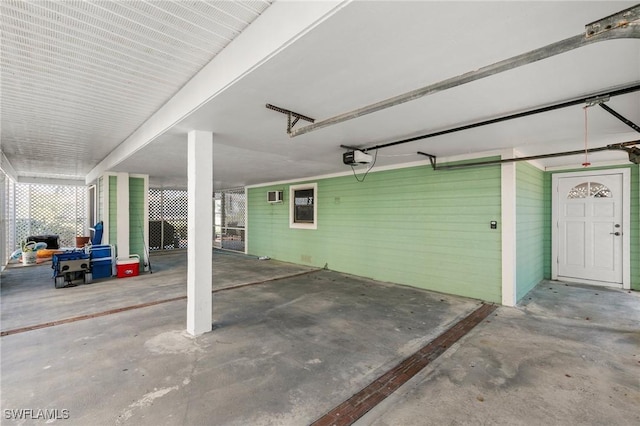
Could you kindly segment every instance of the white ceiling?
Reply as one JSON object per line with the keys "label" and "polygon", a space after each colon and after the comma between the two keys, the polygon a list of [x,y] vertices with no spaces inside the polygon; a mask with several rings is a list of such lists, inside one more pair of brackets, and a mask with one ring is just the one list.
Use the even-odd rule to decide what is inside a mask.
{"label": "white ceiling", "polygon": [[269,6],[272,0],[236,1],[95,1],[1,0],[0,7],[2,86],[2,149],[18,174],[36,177],[81,178],[156,111],[204,66],[208,63]]}
{"label": "white ceiling", "polygon": [[[576,98],[640,82],[640,41],[636,39],[602,42],[378,112],[292,138],[286,134],[286,116],[265,108],[267,102],[321,120],[374,103],[582,33],[586,24],[635,5],[631,2],[429,2],[355,1],[341,4],[263,61],[256,64],[189,114],[126,157],[113,163],[110,170],[149,174],[152,184],[178,187],[186,185],[186,132],[193,129],[214,131],[214,185],[216,189],[349,171],[342,163],[342,145],[370,146]],[[199,10],[197,15],[179,15],[204,2],[99,2],[114,40],[109,49],[91,47],[68,57],[60,72],[48,73],[23,57],[43,46],[43,55],[54,64],[77,29],[71,23],[57,33],[37,35],[38,18],[30,21],[32,32],[9,39],[3,32],[2,149],[20,176],[83,177],[131,134],[189,79],[189,65],[192,76],[219,51],[213,51],[196,66],[192,56],[204,43],[192,40],[206,21],[216,28],[208,37],[235,24],[226,37],[232,37],[269,5],[265,2],[246,2],[248,9],[231,2],[211,2],[237,18],[220,25],[215,9]],[[424,160],[416,151],[430,152],[442,158],[514,147],[522,156],[584,148],[584,110],[580,105],[534,116],[379,150],[376,167]],[[126,15],[158,24],[168,19],[172,40],[182,43],[166,54],[157,46],[150,58],[141,53],[130,60],[116,60],[130,48],[145,51],[145,43],[122,39],[128,27],[105,10],[126,5],[150,16]],[[588,109],[588,144],[592,147],[638,139],[638,133],[598,107]],[[607,105],[633,121],[640,121],[640,91],[611,99]],[[75,17],[70,6],[90,8],[81,2],[44,2],[66,19],[49,19],[56,22]],[[591,163],[625,161],[624,152],[592,153]],[[24,2],[3,2],[2,32],[15,27],[4,9],[19,10]],[[544,166],[581,165],[583,158],[567,157],[544,160]],[[66,79],[63,69],[70,69],[69,61],[84,65],[88,71]],[[103,81],[108,76],[132,82],[125,90]],[[93,52],[101,52],[110,65],[89,62]],[[175,66],[174,71],[166,72],[161,67]],[[12,41],[8,50],[4,38]],[[278,5],[282,10],[293,5]],[[309,124],[301,121],[296,128]]]}

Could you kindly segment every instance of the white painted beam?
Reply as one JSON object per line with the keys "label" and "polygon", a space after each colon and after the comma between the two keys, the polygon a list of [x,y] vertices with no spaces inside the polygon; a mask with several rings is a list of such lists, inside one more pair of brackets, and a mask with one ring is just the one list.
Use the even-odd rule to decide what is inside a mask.
{"label": "white painted beam", "polygon": [[193,130],[188,133],[187,149],[188,157],[188,246],[187,253],[188,257],[187,272],[187,332],[194,336],[211,331],[212,327],[212,259],[213,227],[213,136],[211,132]]}
{"label": "white painted beam", "polygon": [[17,183],[38,184],[45,184],[65,186],[84,186],[86,185],[84,180],[71,179],[67,179],[47,178],[39,177],[19,176],[16,181]]}
{"label": "white painted beam", "polygon": [[18,176],[15,170],[10,162],[5,155],[4,152],[0,151],[0,170],[1,170],[14,181],[17,182],[18,180]]}
{"label": "white painted beam", "polygon": [[270,59],[347,4],[350,1],[334,1],[302,2],[285,1],[274,3],[195,76],[177,93],[133,133],[88,173],[85,182],[91,183],[106,171],[110,170],[162,134],[210,100]]}
{"label": "white painted beam", "polygon": [[[110,187],[109,174],[102,175],[102,191],[98,194],[102,199],[102,212],[98,212],[98,216],[103,222],[103,244],[114,244],[116,241],[111,241],[110,236],[110,205],[109,201],[110,195]],[[115,264],[113,268],[115,272]]]}

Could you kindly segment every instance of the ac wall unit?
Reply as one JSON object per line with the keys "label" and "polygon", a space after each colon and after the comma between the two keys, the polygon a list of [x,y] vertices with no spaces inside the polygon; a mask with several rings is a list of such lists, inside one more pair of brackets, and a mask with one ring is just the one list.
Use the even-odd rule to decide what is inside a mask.
{"label": "ac wall unit", "polygon": [[267,197],[267,201],[270,203],[279,203],[283,202],[283,191],[268,191]]}

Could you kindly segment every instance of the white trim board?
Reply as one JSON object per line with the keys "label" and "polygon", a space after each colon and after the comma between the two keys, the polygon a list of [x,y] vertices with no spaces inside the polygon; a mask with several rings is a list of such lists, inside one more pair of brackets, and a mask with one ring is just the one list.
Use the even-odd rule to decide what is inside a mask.
{"label": "white trim board", "polygon": [[171,98],[87,174],[86,183],[91,182],[106,171],[113,168],[150,143],[211,100],[259,67],[348,4],[348,1],[324,1],[304,2],[276,2],[272,5],[194,76]]}
{"label": "white trim board", "polygon": [[[585,171],[589,171],[590,169],[603,167],[622,166],[632,164],[627,160],[617,160],[615,161],[608,161],[596,163],[592,163],[589,167],[584,169]],[[580,168],[580,166],[576,164],[567,164],[569,165],[554,166],[548,167],[543,170],[553,172],[560,172],[564,170],[574,170]]]}
{"label": "white trim board", "polygon": [[[250,189],[278,185],[301,183],[354,175],[350,167],[349,170],[344,172],[328,173],[328,174],[282,180],[250,185],[245,186],[245,189]],[[508,150],[494,150],[490,151],[471,154],[464,154],[456,156],[438,158],[439,162],[444,164],[453,162],[484,158],[504,155]],[[375,173],[385,171],[424,166],[432,167],[430,161],[427,159],[417,161],[399,164],[384,166],[376,166],[369,173]],[[361,168],[360,171],[364,172],[367,168]]]}
{"label": "white trim board", "polygon": [[0,149],[0,170],[1,170],[9,177],[15,182],[19,181],[18,180],[18,176],[16,172],[11,163],[2,151]]}

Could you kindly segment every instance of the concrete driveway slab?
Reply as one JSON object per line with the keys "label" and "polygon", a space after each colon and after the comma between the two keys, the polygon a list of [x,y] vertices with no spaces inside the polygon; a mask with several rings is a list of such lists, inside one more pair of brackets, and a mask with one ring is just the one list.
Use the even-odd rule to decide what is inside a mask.
{"label": "concrete driveway slab", "polygon": [[636,425],[640,423],[640,294],[633,292],[544,281],[532,291],[517,309],[500,307],[494,315],[474,329],[456,345],[397,392],[362,418],[356,425],[455,425],[478,424],[505,425],[614,425]]}
{"label": "concrete driveway slab", "polygon": [[323,270],[213,294],[214,331],[192,339],[184,333],[186,304],[182,300],[2,337],[2,409],[34,408],[67,410],[69,417],[64,424],[211,425],[308,424],[353,394],[479,306],[478,301],[398,286]]}

